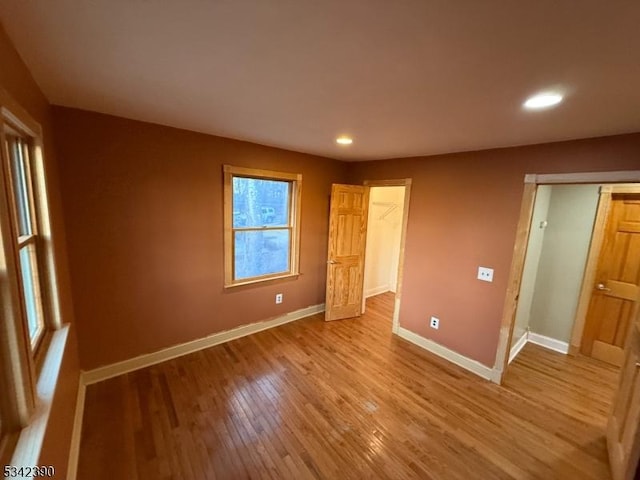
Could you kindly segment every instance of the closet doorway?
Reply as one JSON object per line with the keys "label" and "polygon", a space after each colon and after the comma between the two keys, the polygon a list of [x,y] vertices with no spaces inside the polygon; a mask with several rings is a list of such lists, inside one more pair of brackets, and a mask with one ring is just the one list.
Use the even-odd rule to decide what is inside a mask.
{"label": "closet doorway", "polygon": [[[405,223],[405,201],[407,190],[406,185],[378,185],[372,182],[370,187],[366,245],[364,279],[364,289],[362,311],[365,311],[367,298],[381,295],[394,297],[394,306],[399,302],[399,283],[401,279],[401,257],[403,249],[403,234]],[[397,329],[397,313],[398,308],[394,308],[393,331]]]}

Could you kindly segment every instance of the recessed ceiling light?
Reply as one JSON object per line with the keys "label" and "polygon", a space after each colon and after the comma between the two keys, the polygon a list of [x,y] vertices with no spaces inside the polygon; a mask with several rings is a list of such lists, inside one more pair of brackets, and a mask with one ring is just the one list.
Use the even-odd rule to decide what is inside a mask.
{"label": "recessed ceiling light", "polygon": [[353,143],[353,139],[349,137],[345,136],[341,136],[336,139],[336,142],[341,145],[350,145]]}
{"label": "recessed ceiling light", "polygon": [[543,93],[537,94],[527,99],[524,103],[524,107],[528,109],[534,110],[547,108],[559,104],[563,100],[563,96],[561,94],[552,92],[545,92]]}

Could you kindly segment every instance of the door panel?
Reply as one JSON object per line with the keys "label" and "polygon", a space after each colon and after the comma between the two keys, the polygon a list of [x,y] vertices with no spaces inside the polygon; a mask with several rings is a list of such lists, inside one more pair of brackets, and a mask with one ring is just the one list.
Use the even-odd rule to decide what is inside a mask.
{"label": "door panel", "polygon": [[332,189],[329,228],[325,320],[335,320],[357,316],[362,313],[361,306],[363,294],[364,266],[367,220],[369,198],[369,188],[362,186],[333,184]]}
{"label": "door panel", "polygon": [[613,480],[630,480],[634,477],[640,455],[640,431],[639,427],[640,421],[640,316],[633,325],[628,341],[622,367],[619,387],[607,428],[607,443]]}
{"label": "door panel", "polygon": [[611,201],[611,206],[596,274],[596,284],[590,301],[581,348],[582,353],[621,366],[623,359],[623,348],[632,319],[638,304],[640,293],[640,194],[613,194]]}

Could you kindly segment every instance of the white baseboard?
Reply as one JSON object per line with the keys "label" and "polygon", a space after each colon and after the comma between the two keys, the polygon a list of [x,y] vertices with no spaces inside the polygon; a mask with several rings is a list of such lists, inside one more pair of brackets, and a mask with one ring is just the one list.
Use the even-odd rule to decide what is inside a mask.
{"label": "white baseboard", "polygon": [[542,335],[531,332],[529,332],[528,337],[528,341],[535,344],[555,351],[564,354],[568,354],[569,350],[569,344],[566,342]]}
{"label": "white baseboard", "polygon": [[491,380],[493,375],[493,369],[462,355],[439,344],[414,333],[404,328],[398,327],[398,335],[404,339],[467,370],[487,380]]}
{"label": "white baseboard", "polygon": [[513,346],[510,351],[510,353],[508,363],[510,364],[516,357],[517,356],[528,341],[528,332],[525,331],[525,332],[520,338]]}
{"label": "white baseboard", "polygon": [[491,372],[489,380],[494,383],[498,385],[502,385],[502,372],[496,368],[495,368],[491,370]]}
{"label": "white baseboard", "polygon": [[169,347],[152,353],[141,355],[137,357],[83,372],[82,377],[84,384],[88,385],[143,368],[220,344],[271,328],[304,318],[324,311],[324,304],[318,304],[294,311],[272,319],[238,327],[234,329],[213,334],[209,336]]}
{"label": "white baseboard", "polygon": [[76,407],[70,445],[67,473],[67,480],[76,480],[78,463],[83,420],[85,400],[86,386],[83,379],[83,375],[80,375],[77,397],[76,402]]}
{"label": "white baseboard", "polygon": [[390,291],[389,285],[384,285],[380,286],[368,289],[365,292],[365,298],[369,298],[369,297],[381,294]]}

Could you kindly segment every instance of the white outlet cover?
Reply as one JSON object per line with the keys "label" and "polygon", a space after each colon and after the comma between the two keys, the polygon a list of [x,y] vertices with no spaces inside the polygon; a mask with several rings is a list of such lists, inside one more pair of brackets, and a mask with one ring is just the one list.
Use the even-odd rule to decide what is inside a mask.
{"label": "white outlet cover", "polygon": [[430,327],[435,329],[439,329],[439,319],[436,317],[432,316],[430,319]]}
{"label": "white outlet cover", "polygon": [[281,304],[283,301],[283,294],[279,293],[280,294],[276,294],[275,301],[276,304]]}
{"label": "white outlet cover", "polygon": [[479,267],[478,269],[478,273],[477,278],[482,281],[491,282],[493,281],[493,277],[494,271],[492,268],[484,267]]}

